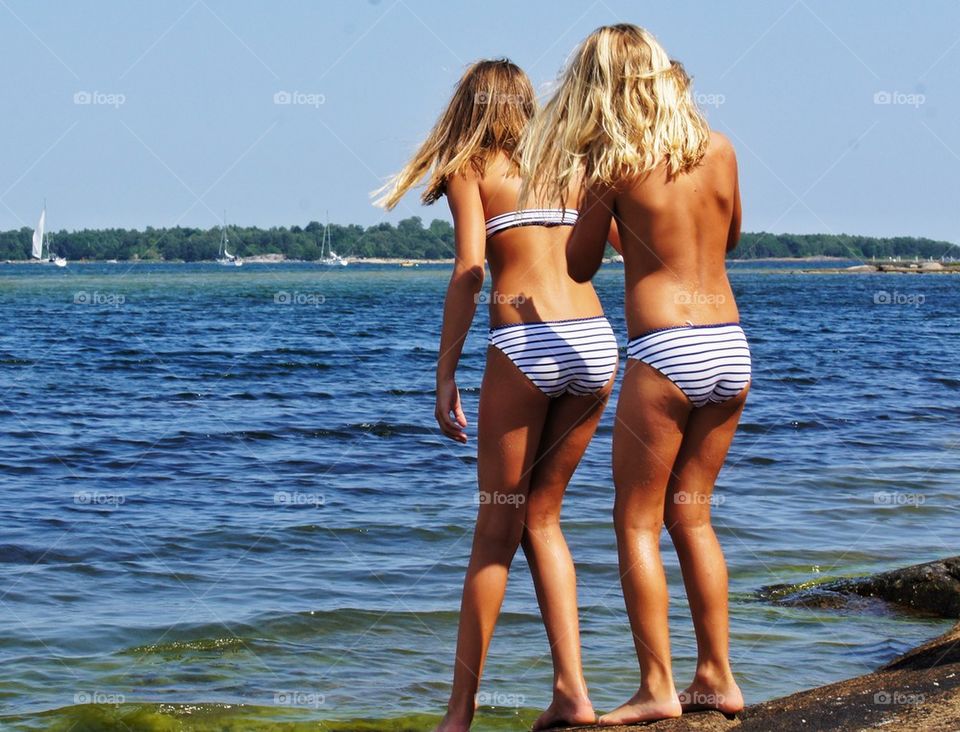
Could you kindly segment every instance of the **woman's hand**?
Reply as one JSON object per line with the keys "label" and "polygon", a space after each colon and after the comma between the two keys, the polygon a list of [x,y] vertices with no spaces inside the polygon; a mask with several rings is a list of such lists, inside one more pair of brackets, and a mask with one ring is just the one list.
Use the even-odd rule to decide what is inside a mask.
{"label": "woman's hand", "polygon": [[467,438],[464,429],[467,425],[467,421],[462,410],[459,392],[454,378],[450,378],[437,381],[435,417],[444,435],[460,443],[467,443]]}

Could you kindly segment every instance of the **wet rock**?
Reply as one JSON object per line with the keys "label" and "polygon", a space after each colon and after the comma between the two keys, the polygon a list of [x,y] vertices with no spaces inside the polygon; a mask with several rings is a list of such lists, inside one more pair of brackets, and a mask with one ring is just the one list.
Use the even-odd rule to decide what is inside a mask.
{"label": "wet rock", "polygon": [[839,609],[883,613],[885,609],[878,601],[903,608],[949,618],[960,618],[960,556],[858,578],[849,578],[791,585],[775,585],[762,588],[759,593],[760,597],[779,605],[829,609]]}

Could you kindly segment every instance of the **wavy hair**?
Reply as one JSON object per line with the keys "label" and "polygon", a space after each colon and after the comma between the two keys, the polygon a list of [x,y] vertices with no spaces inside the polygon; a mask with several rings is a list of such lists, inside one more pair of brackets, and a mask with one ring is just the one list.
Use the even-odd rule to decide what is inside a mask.
{"label": "wavy hair", "polygon": [[395,206],[406,192],[426,178],[426,184],[420,200],[425,204],[431,204],[444,195],[447,178],[470,167],[482,176],[489,160],[499,152],[503,152],[520,168],[516,152],[522,135],[536,109],[535,92],[526,74],[515,64],[507,59],[477,61],[469,67],[457,84],[450,102],[423,143],[403,169],[372,195],[379,196],[374,204],[389,210]]}
{"label": "wavy hair", "polygon": [[670,176],[686,171],[699,163],[705,154],[710,131],[691,94],[691,80],[680,63],[671,59],[653,35],[645,29],[628,24],[601,27],[587,37],[573,55],[554,95],[529,125],[519,153],[525,183],[520,200],[525,201],[532,191],[550,198],[565,199],[571,186],[578,183],[582,175],[584,185],[614,185],[620,181],[645,175],[665,161]]}

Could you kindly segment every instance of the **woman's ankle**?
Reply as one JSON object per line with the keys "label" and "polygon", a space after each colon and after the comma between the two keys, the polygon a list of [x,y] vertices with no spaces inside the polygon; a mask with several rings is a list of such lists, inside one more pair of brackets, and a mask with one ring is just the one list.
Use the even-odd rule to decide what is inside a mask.
{"label": "woman's ankle", "polygon": [[582,676],[578,678],[555,678],[553,685],[553,696],[554,700],[560,699],[572,701],[576,702],[589,700],[589,694],[585,680]]}
{"label": "woman's ankle", "polygon": [[459,695],[455,696],[451,695],[447,705],[447,717],[462,720],[471,720],[476,712],[477,703],[475,694],[468,696]]}
{"label": "woman's ankle", "polygon": [[698,661],[695,673],[695,680],[712,684],[729,682],[733,681],[733,673],[728,659],[721,659],[703,659]]}
{"label": "woman's ankle", "polygon": [[655,671],[641,675],[640,690],[647,692],[652,698],[670,697],[676,695],[676,690],[671,672]]}

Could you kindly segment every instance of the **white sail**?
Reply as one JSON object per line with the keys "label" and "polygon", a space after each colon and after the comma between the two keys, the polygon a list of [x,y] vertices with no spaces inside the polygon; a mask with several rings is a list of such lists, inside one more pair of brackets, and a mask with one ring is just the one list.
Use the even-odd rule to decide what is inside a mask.
{"label": "white sail", "polygon": [[45,224],[45,207],[42,211],[37,227],[33,234],[32,243],[32,249],[31,254],[33,258],[38,259],[42,258],[43,241]]}

